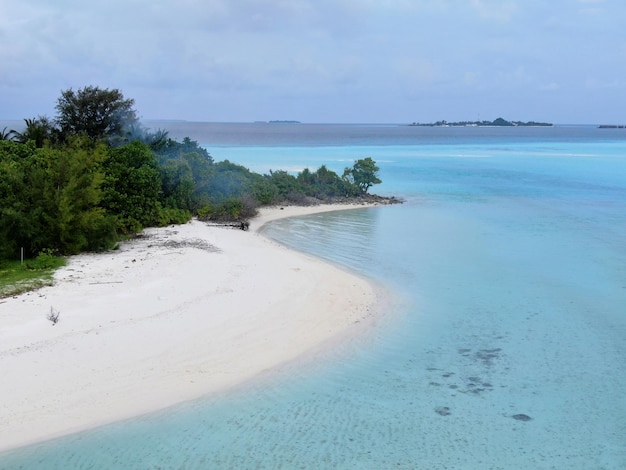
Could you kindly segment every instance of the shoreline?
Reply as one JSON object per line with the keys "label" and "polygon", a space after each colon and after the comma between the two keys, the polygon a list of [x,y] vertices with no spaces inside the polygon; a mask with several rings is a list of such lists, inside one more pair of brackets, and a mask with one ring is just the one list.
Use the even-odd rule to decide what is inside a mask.
{"label": "shoreline", "polygon": [[[320,355],[331,357],[346,340],[361,337],[375,326],[385,297],[381,289],[366,279],[324,261],[287,248],[259,234],[263,224],[281,218],[331,211],[372,207],[378,204],[351,205],[291,206],[260,209],[260,215],[251,220],[250,231],[211,226],[195,220],[184,225],[145,230],[138,239],[123,243],[119,250],[100,254],[82,254],[70,258],[68,264],[55,274],[55,285],[7,299],[0,307],[0,395],[0,452],[128,419],[229,390],[290,364],[301,365]],[[46,318],[52,308],[60,314],[58,323],[54,325]]]}

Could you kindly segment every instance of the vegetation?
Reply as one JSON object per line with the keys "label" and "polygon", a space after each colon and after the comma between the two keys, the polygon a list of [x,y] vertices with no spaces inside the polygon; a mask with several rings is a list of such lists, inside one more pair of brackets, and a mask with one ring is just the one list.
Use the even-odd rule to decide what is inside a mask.
{"label": "vegetation", "polygon": [[112,139],[122,136],[125,130],[139,122],[133,107],[134,100],[124,98],[121,92],[117,89],[111,90],[89,86],[77,91],[69,89],[62,92],[56,106],[58,113],[56,121],[62,135],[69,135],[86,134],[91,140]]}
{"label": "vegetation", "polygon": [[443,120],[432,123],[412,123],[411,126],[434,127],[465,127],[463,126],[472,127],[524,127],[533,126],[538,127],[553,126],[553,123],[530,121],[526,122],[520,121],[509,121],[500,117],[492,121],[482,120],[484,121],[468,121],[448,122]]}
{"label": "vegetation", "polygon": [[169,138],[166,131],[149,132],[138,124],[133,100],[125,98],[120,91],[90,86],[82,89],[62,91],[56,106],[58,114],[54,119],[44,116],[24,120],[25,128],[21,132],[2,130],[0,142],[0,260],[16,260],[23,251],[27,258],[35,259],[43,253],[63,256],[86,251],[98,251],[113,248],[120,239],[140,231],[145,227],[187,222],[193,216],[209,220],[242,221],[253,216],[260,205],[296,203],[308,204],[366,197],[371,186],[380,183],[377,164],[370,158],[357,161],[340,176],[323,166],[314,171],[306,169],[296,175],[280,170],[261,175],[229,161],[215,162],[209,153],[196,142],[186,137],[181,143]]}
{"label": "vegetation", "polygon": [[357,187],[361,193],[366,193],[372,185],[381,183],[382,181],[377,177],[379,169],[374,160],[369,157],[356,161],[352,168],[345,168],[343,177],[345,181],[347,181],[352,185]]}
{"label": "vegetation", "polygon": [[0,260],[0,298],[16,295],[28,291],[51,284],[54,271],[65,264],[65,259],[61,257],[56,257],[48,252],[44,252],[35,258],[23,263],[19,260]]}

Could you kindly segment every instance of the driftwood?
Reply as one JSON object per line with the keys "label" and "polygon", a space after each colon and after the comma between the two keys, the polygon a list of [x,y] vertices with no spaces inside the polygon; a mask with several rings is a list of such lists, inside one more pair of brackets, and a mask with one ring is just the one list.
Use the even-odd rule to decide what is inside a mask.
{"label": "driftwood", "polygon": [[249,222],[247,221],[243,221],[241,222],[232,223],[228,223],[214,224],[226,227],[228,227],[237,228],[245,231],[249,229]]}

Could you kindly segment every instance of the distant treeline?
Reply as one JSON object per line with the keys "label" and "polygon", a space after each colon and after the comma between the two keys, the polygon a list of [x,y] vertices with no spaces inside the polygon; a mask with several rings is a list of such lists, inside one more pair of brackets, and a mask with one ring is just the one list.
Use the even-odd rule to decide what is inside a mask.
{"label": "distant treeline", "polygon": [[237,221],[254,216],[257,206],[288,203],[306,204],[369,197],[367,193],[370,187],[381,182],[377,175],[379,169],[371,158],[359,159],[340,176],[324,166],[312,171],[306,169],[296,175],[280,170],[259,174],[230,161],[215,162],[209,153],[196,142],[186,138],[180,143],[168,137],[166,130],[151,132],[138,124],[133,100],[125,99],[120,91],[87,87],[76,91],[63,91],[56,107],[58,113],[54,120],[44,116],[25,120],[25,129],[20,132],[5,129],[0,132],[0,259],[17,258],[22,247],[28,256],[34,256],[45,250],[63,254],[110,249],[123,237],[139,232],[145,227],[187,222],[192,216],[212,220]]}
{"label": "distant treeline", "polygon": [[467,121],[449,122],[444,120],[431,123],[419,123],[415,122],[409,125],[412,126],[437,127],[470,127],[493,126],[509,126],[513,127],[536,126],[551,126],[554,124],[550,123],[531,121],[526,122],[518,121],[509,121],[500,117],[492,121]]}

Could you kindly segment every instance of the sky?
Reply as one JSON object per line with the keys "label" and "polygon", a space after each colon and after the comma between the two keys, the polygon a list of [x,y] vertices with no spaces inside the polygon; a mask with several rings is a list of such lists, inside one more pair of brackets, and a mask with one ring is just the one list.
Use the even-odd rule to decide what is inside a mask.
{"label": "sky", "polygon": [[0,0],[0,120],[56,116],[55,106],[62,91],[90,86],[120,90],[126,98],[134,98],[137,114],[143,119],[173,119],[221,122],[245,122],[275,120],[338,123],[398,123],[505,119],[573,124],[626,124],[626,1],[620,0],[78,0]]}

